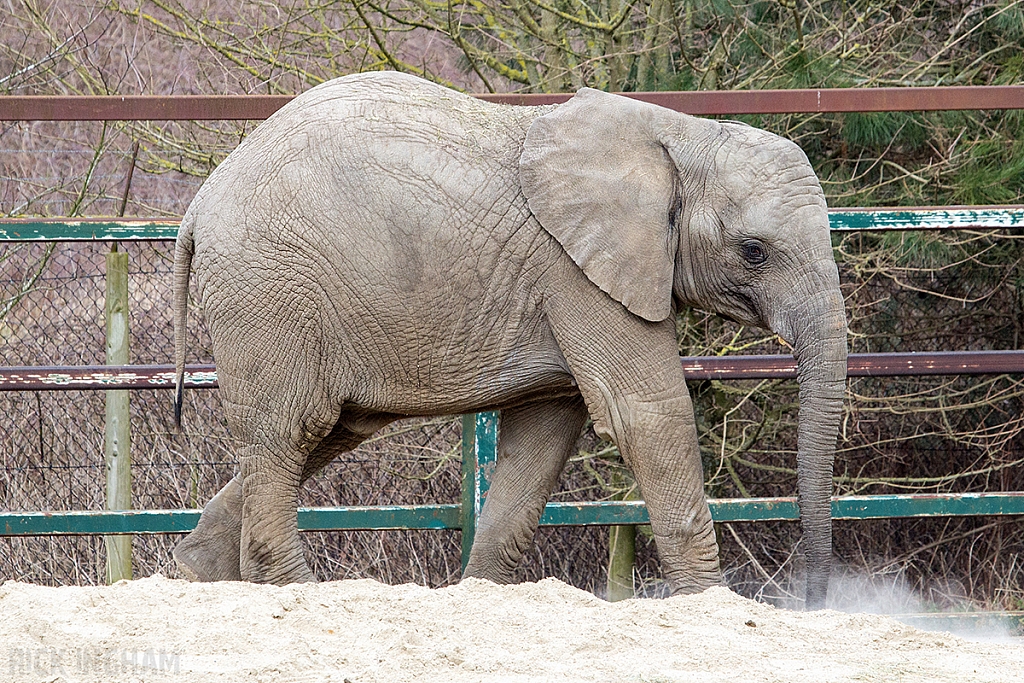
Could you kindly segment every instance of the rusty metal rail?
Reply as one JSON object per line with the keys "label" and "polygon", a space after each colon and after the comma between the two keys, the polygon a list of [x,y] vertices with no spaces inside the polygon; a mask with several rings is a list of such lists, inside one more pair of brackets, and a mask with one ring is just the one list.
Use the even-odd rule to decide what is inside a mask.
{"label": "rusty metal rail", "polygon": [[[165,389],[174,388],[174,367],[170,365],[139,365],[119,366],[93,365],[91,366],[50,367],[44,366],[0,367],[0,391],[56,391],[79,390]],[[184,384],[185,388],[218,388],[215,366],[211,364],[187,365]]]}
{"label": "rusty metal rail", "polygon": [[[0,391],[108,390],[127,389],[169,389],[174,387],[174,368],[170,365],[139,365],[117,366],[94,365],[90,366],[56,367],[38,366],[0,367]],[[971,375],[1024,373],[1024,350],[1003,351],[926,352],[850,354],[848,361],[848,377],[879,377],[945,375]],[[797,377],[797,366],[792,356],[782,355],[680,357],[687,380],[785,379]],[[185,388],[217,388],[216,368],[211,364],[186,365]]]}
{"label": "rusty metal rail", "polygon": [[[826,113],[1003,109],[1024,109],[1024,86],[960,86],[951,87],[824,89],[620,93],[626,96],[695,115],[722,115],[800,113]],[[555,104],[568,100],[572,94],[498,94],[477,96],[488,101],[521,105]]]}
{"label": "rusty metal rail", "polygon": [[[919,352],[850,354],[848,361],[848,377],[879,377],[945,375],[968,375],[1024,373],[1024,350],[1003,351]],[[681,357],[687,379],[778,379],[798,377],[796,363],[792,356],[776,355],[753,355],[749,356],[703,357]]]}
{"label": "rusty metal rail", "polygon": [[[640,92],[621,94],[637,99],[696,115],[727,115],[750,114],[1011,109],[1024,109],[1024,85],[899,88],[811,89],[731,91]],[[260,120],[268,117],[291,100],[292,96],[264,95],[116,96],[0,96],[0,121],[217,120]],[[566,101],[572,94],[487,94],[476,96],[486,101],[518,105],[552,104]]]}

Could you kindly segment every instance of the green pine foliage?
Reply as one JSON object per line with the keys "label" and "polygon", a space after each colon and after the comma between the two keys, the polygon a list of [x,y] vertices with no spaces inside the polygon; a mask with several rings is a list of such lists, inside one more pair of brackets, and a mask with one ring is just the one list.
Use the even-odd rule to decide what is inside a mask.
{"label": "green pine foliage", "polygon": [[881,153],[891,146],[896,145],[902,153],[912,153],[921,149],[927,139],[927,133],[919,115],[901,112],[871,112],[867,113],[852,113],[844,115],[841,120],[841,139],[851,148]]}
{"label": "green pine foliage", "polygon": [[1024,194],[1024,139],[1010,140],[998,139],[981,142],[973,148],[967,161],[957,172],[952,190],[952,197],[955,203],[974,205],[995,204],[1011,204],[1019,201]]}

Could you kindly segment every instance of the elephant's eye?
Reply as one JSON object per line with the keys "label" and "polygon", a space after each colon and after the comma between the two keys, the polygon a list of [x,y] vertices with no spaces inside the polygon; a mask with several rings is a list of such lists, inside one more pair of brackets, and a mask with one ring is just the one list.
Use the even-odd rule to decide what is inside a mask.
{"label": "elephant's eye", "polygon": [[758,266],[764,263],[768,258],[768,251],[766,245],[757,240],[747,240],[742,243],[741,249],[742,256],[747,263],[754,266]]}

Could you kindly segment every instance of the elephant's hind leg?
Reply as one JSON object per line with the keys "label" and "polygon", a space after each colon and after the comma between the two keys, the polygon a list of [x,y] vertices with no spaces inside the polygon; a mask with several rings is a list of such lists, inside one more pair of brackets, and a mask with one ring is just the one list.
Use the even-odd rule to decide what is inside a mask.
{"label": "elephant's hind leg", "polygon": [[483,578],[500,583],[512,583],[518,562],[531,543],[545,505],[566,462],[572,453],[588,414],[582,398],[576,396],[525,405],[501,411],[498,461],[478,525],[465,576]]}
{"label": "elephant's hind leg", "polygon": [[240,478],[236,475],[205,506],[196,528],[174,547],[172,555],[179,572],[185,578],[192,581],[241,581],[239,566],[239,546],[241,535],[242,490]]}
{"label": "elephant's hind leg", "polygon": [[[242,581],[240,566],[240,547],[242,531],[242,483],[240,475],[236,475],[205,505],[198,526],[175,547],[172,554],[179,571],[186,578],[193,581]],[[367,434],[357,434],[339,425],[311,451],[305,463],[301,478],[301,483],[313,476],[336,457],[356,447],[366,438]]]}
{"label": "elephant's hind leg", "polygon": [[297,525],[297,495],[305,459],[301,445],[285,447],[279,442],[272,447],[262,442],[246,445],[240,452],[240,472],[242,484],[242,520],[239,557],[240,573],[244,581],[282,585],[294,583],[314,582],[315,578],[305,559]]}

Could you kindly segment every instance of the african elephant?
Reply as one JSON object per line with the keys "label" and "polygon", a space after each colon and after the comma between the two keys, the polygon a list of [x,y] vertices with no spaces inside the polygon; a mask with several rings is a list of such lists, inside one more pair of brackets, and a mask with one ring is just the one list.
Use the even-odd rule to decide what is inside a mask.
{"label": "african elephant", "polygon": [[616,443],[640,486],[666,578],[677,592],[696,592],[721,581],[716,539],[704,492],[693,409],[678,355],[673,312],[690,305],[772,331],[792,344],[800,368],[798,484],[808,567],[808,606],[823,606],[831,559],[831,474],[846,371],[846,321],[822,190],[806,157],[796,144],[746,125],[697,118],[620,96],[584,88],[562,106],[521,107],[490,104],[406,74],[368,73],[339,78],[306,91],[260,125],[209,176],[183,218],[175,252],[174,311],[177,410],[180,420],[188,282],[194,268],[218,368],[221,395],[230,429],[241,443],[240,472],[205,508],[198,526],[174,551],[183,572],[199,580],[239,579],[280,584],[313,580],[297,533],[297,489],[306,478],[392,420],[404,417],[500,410],[499,457],[465,574],[508,583],[538,524],[540,514],[589,414],[598,434]]}

